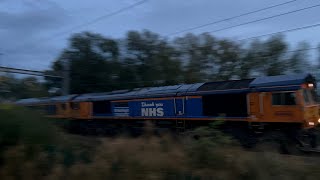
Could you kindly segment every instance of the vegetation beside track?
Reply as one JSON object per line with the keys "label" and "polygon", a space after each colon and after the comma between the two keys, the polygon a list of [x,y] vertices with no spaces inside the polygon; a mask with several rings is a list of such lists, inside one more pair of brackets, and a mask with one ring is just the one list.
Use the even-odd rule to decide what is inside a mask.
{"label": "vegetation beside track", "polygon": [[318,179],[320,175],[320,157],[303,157],[283,155],[277,153],[259,152],[249,152],[244,150],[218,131],[213,127],[196,129],[201,138],[197,140],[186,137],[178,141],[169,136],[156,137],[147,133],[139,138],[132,138],[121,136],[114,138],[107,138],[87,137],[67,134],[52,124],[50,120],[42,117],[40,113],[30,111],[26,109],[9,106],[0,106],[0,178],[4,180],[9,179],[75,179],[79,180],[86,179],[174,179]]}

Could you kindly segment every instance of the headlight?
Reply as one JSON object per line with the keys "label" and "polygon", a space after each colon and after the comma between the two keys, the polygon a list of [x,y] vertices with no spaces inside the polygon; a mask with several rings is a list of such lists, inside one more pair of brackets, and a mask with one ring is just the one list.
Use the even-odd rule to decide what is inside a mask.
{"label": "headlight", "polygon": [[310,122],[308,123],[310,126],[314,126],[316,124],[314,122]]}
{"label": "headlight", "polygon": [[320,117],[318,120],[319,124],[320,122]]}

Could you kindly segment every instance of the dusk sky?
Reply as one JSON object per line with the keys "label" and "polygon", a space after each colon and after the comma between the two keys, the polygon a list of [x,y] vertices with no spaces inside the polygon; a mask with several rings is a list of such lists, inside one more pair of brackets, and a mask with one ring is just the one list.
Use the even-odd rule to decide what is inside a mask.
{"label": "dusk sky", "polygon": [[[128,30],[140,30],[147,29],[160,34],[164,35],[188,28],[215,21],[285,2],[290,0],[184,0],[150,0],[138,6],[111,17],[90,25],[74,29],[73,28],[84,23],[90,22],[98,17],[102,16],[138,2],[138,0],[45,0],[0,0],[0,65],[4,66],[40,70],[48,69],[51,64],[59,55],[63,48],[67,47],[68,43],[68,38],[74,33],[85,31],[89,31],[101,34],[108,37],[119,38],[123,38]],[[320,23],[320,7],[316,7],[311,9],[271,19],[226,30],[212,34],[218,37],[227,37],[235,40],[313,24]],[[297,0],[296,2],[254,14],[229,21],[209,26],[192,31],[194,33],[198,34],[211,31],[282,13],[314,5],[320,4],[319,0]],[[287,33],[286,38],[293,48],[301,41],[308,41],[312,47],[316,46],[320,41],[320,27]]]}

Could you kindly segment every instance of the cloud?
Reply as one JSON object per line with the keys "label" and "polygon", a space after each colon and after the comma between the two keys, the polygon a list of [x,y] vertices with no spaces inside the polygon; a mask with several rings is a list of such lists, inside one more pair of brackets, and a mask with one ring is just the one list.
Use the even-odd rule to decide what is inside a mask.
{"label": "cloud", "polygon": [[[243,0],[239,1],[231,0],[218,1],[208,0],[151,0],[144,4],[135,8],[99,22],[95,24],[66,33],[62,36],[52,37],[57,33],[65,31],[79,24],[89,21],[109,12],[116,10],[133,3],[138,0],[127,0],[115,1],[97,0],[93,1],[81,0],[0,0],[0,51],[5,53],[0,59],[0,63],[6,61],[6,65],[11,65],[19,67],[28,67],[36,69],[47,68],[50,64],[59,54],[63,47],[67,46],[67,38],[74,33],[84,31],[90,31],[102,34],[108,37],[119,38],[123,38],[128,30],[137,30],[148,29],[163,35],[210,22],[226,18],[280,3],[289,0],[259,0]],[[212,34],[218,37],[226,37],[234,39],[239,39],[312,24],[319,23],[317,14],[320,8],[317,8],[307,11],[234,28],[220,32]],[[204,32],[211,31],[257,19],[274,15],[292,10],[310,6],[317,3],[316,1],[297,1],[297,2],[241,18],[192,31],[197,34]],[[319,29],[315,29],[289,33],[287,40],[293,44],[299,41],[306,40],[315,44],[320,37]],[[53,39],[45,40],[49,38]]]}
{"label": "cloud", "polygon": [[41,1],[41,5],[39,1],[24,1],[21,3],[16,4],[16,8],[13,12],[10,8],[12,4],[7,1],[0,1],[5,5],[0,5],[0,6],[4,8],[0,8],[0,20],[1,18],[0,29],[1,31],[0,38],[6,41],[1,43],[5,43],[9,47],[15,41],[28,41],[36,36],[45,34],[48,30],[55,29],[62,27],[67,21],[68,17],[64,9],[58,6],[58,4],[47,1]]}
{"label": "cloud", "polygon": [[42,61],[47,61],[47,63],[39,63],[39,66],[44,67],[43,64],[48,64],[48,57],[52,57],[52,52],[57,53],[57,49],[56,44],[48,42],[43,42],[41,39],[48,36],[48,32],[58,29],[63,29],[63,26],[67,24],[70,19],[65,10],[56,3],[49,1],[42,0],[40,1],[31,0],[27,1],[20,1],[14,3],[11,1],[2,0],[0,3],[0,17],[1,21],[0,26],[0,52],[4,52],[0,60],[0,64],[5,65],[9,65],[21,63],[23,67],[26,62],[33,62],[37,59],[46,57],[46,59],[42,59]]}

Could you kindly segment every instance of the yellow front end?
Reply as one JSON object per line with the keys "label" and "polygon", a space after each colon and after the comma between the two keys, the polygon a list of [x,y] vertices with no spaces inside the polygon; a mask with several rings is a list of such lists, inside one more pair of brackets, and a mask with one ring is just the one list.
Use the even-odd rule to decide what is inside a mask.
{"label": "yellow front end", "polygon": [[319,111],[319,105],[315,105],[311,106],[308,106],[304,107],[304,117],[306,124],[305,123],[306,127],[307,127],[311,128],[316,126],[319,125],[320,120]]}
{"label": "yellow front end", "polygon": [[319,125],[320,121],[319,109],[320,107],[318,102],[317,101],[316,92],[315,92],[313,84],[306,84],[301,91],[302,96],[303,100],[303,107],[304,115],[305,127],[308,128],[312,128]]}

